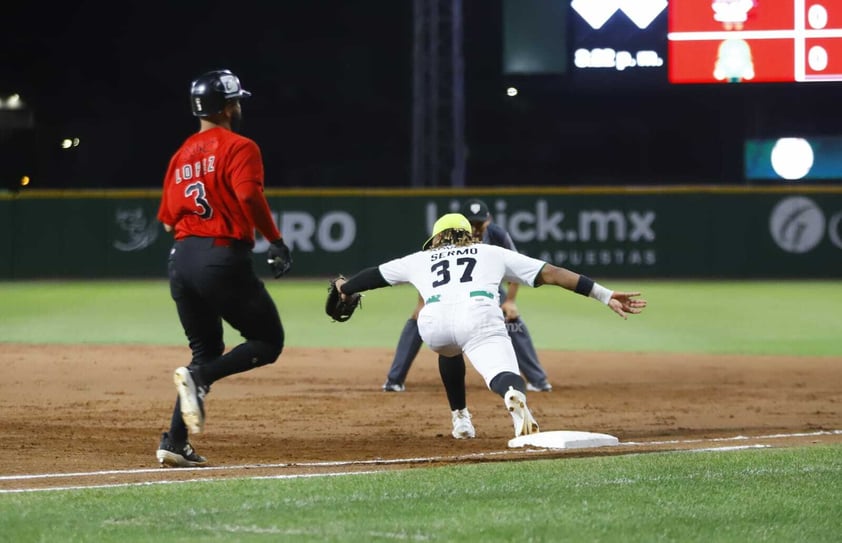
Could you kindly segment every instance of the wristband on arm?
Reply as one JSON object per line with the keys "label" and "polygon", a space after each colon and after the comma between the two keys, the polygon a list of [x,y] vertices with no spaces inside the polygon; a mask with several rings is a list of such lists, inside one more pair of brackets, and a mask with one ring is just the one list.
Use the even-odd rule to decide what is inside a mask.
{"label": "wristband on arm", "polygon": [[604,287],[585,275],[580,275],[575,290],[576,293],[593,298],[604,304],[608,304],[614,292]]}

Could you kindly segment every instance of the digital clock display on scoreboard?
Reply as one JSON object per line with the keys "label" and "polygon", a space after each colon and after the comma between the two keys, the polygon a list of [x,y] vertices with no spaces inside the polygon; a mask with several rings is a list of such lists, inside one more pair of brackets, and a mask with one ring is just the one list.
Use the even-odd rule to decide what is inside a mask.
{"label": "digital clock display on scoreboard", "polygon": [[671,1],[668,10],[668,78],[670,83],[737,83],[842,81],[842,0],[706,0],[702,1]]}
{"label": "digital clock display on scoreboard", "polygon": [[654,87],[666,85],[666,66],[667,0],[571,0],[569,13],[572,78],[574,85],[589,88],[625,88]]}

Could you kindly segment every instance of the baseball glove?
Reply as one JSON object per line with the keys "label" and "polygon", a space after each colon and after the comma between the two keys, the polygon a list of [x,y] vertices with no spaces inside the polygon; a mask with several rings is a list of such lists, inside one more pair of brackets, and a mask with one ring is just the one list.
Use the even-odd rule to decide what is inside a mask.
{"label": "baseball glove", "polygon": [[329,316],[336,322],[344,322],[351,318],[356,309],[361,306],[361,300],[362,296],[359,292],[351,295],[346,295],[344,299],[336,285],[337,279],[346,279],[341,275],[329,281],[328,292],[325,308],[325,312]]}

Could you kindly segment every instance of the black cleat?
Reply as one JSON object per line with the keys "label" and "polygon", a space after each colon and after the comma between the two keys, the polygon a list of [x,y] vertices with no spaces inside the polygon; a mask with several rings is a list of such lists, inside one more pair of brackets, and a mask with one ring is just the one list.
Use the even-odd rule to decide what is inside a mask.
{"label": "black cleat", "polygon": [[199,467],[207,465],[207,459],[195,452],[189,442],[182,445],[176,445],[172,443],[167,432],[164,432],[156,454],[158,460],[162,466],[173,467]]}

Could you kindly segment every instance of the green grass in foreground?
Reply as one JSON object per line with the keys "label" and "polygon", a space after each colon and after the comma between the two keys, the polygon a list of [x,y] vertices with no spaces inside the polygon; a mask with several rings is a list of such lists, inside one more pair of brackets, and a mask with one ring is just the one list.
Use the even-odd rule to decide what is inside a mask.
{"label": "green grass in foreground", "polygon": [[[838,340],[842,324],[842,281],[687,281],[605,280],[606,286],[619,290],[640,290],[651,305],[644,313],[624,321],[593,300],[553,287],[521,287],[518,301],[523,317],[538,349],[634,352],[681,352],[842,356],[842,342]],[[134,343],[182,346],[186,343],[165,281],[80,281],[76,282],[0,282],[0,342],[51,343]],[[266,280],[280,310],[287,334],[287,345],[298,347],[375,347],[394,348],[402,327],[414,307],[416,295],[411,285],[386,288],[366,293],[362,307],[348,323],[332,323],[324,313],[327,280]],[[240,340],[235,332],[227,328],[226,343],[233,346]]]}
{"label": "green grass in foreground", "polygon": [[817,446],[800,449],[755,449],[738,451],[655,454],[511,462],[291,480],[221,480],[209,482],[0,495],[0,538],[4,541],[87,541],[108,542],[143,541],[335,541],[339,542],[404,541],[555,541],[808,542],[839,541],[842,515],[842,446]]}

